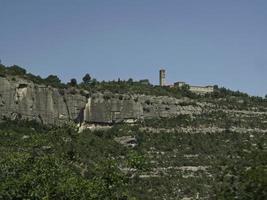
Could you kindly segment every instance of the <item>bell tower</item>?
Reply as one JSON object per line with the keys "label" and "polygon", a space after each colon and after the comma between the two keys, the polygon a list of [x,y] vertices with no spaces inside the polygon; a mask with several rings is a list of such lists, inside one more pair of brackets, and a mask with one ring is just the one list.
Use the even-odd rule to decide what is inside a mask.
{"label": "bell tower", "polygon": [[164,69],[160,69],[159,74],[159,82],[160,86],[165,86],[165,84],[166,70]]}

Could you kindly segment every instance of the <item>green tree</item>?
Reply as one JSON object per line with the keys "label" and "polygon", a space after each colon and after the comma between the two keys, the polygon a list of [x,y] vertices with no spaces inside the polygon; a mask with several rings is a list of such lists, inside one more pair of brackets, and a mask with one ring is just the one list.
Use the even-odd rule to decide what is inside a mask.
{"label": "green tree", "polygon": [[187,92],[189,91],[190,87],[188,84],[185,84],[181,86],[181,90]]}
{"label": "green tree", "polygon": [[5,159],[0,160],[0,174],[1,179],[0,186],[0,199],[89,199],[91,191],[90,189],[92,184],[88,181],[82,179],[73,172],[64,161],[51,155],[51,156],[36,157],[26,153],[12,153]]}
{"label": "green tree", "polygon": [[56,86],[60,85],[61,81],[58,77],[59,76],[53,75],[49,75],[45,80],[46,83]]}
{"label": "green tree", "polygon": [[8,74],[13,75],[25,75],[26,74],[26,70],[25,69],[20,67],[21,66],[14,65],[7,68],[7,70]]}
{"label": "green tree", "polygon": [[133,79],[131,78],[130,77],[127,81],[128,84],[132,84],[133,83]]}
{"label": "green tree", "polygon": [[74,87],[75,86],[77,86],[77,80],[74,78],[73,77],[70,81],[70,85]]}
{"label": "green tree", "polygon": [[218,168],[216,182],[218,183],[216,186],[216,195],[217,199],[224,200],[233,199],[252,200],[265,200],[267,196],[267,153],[261,147],[255,150],[251,150],[251,153],[239,152],[238,158],[239,157],[242,159],[236,159],[237,157],[230,154],[228,159],[220,163]]}
{"label": "green tree", "polygon": [[97,79],[93,78],[91,84],[92,86],[96,86],[98,82]]}
{"label": "green tree", "polygon": [[91,80],[91,78],[90,74],[87,73],[83,78],[83,83],[85,84],[89,84]]}
{"label": "green tree", "polygon": [[97,186],[96,192],[97,191],[99,192],[97,193],[98,199],[105,199],[114,200],[121,199],[124,195],[124,191],[127,184],[128,180],[118,167],[115,161],[115,160],[109,158],[105,161],[99,164],[96,169],[96,175],[94,179],[94,185]]}
{"label": "green tree", "polygon": [[144,156],[135,151],[131,151],[128,155],[127,158],[128,156],[127,162],[128,160],[128,164],[130,168],[134,168],[140,170],[145,169],[147,166],[147,164],[145,160]]}
{"label": "green tree", "polygon": [[148,79],[142,79],[144,80],[140,80],[139,83],[143,85],[150,85],[150,83]]}
{"label": "green tree", "polygon": [[4,76],[6,71],[6,69],[4,65],[0,64],[0,76]]}

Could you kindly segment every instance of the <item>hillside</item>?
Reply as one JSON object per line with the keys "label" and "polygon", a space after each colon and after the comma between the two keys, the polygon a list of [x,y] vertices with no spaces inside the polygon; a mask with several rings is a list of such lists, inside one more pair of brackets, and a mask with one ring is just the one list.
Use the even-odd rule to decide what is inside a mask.
{"label": "hillside", "polygon": [[198,95],[184,89],[167,88],[130,82],[83,83],[74,85],[55,84],[36,77],[16,68],[15,73],[9,68],[3,67],[0,78],[0,115],[2,122],[0,126],[0,199],[146,199],[266,199],[267,195],[267,100],[259,97],[252,97],[246,94],[219,88],[212,94]]}
{"label": "hillside", "polygon": [[144,85],[138,82],[129,81],[107,82],[84,82],[79,84],[75,83],[63,84],[56,76],[51,75],[44,79],[30,74],[26,74],[26,70],[17,66],[8,67],[0,66],[0,108],[1,114],[0,119],[23,119],[34,120],[46,125],[60,125],[72,121],[90,123],[106,123],[110,124],[125,121],[136,121],[150,118],[173,117],[183,114],[196,115],[213,112],[218,110],[233,115],[246,115],[258,117],[266,112],[267,100],[260,97],[251,97],[244,93],[231,91],[224,88],[216,88],[214,93],[203,95],[199,95],[191,92],[186,88],[172,88],[149,85]]}

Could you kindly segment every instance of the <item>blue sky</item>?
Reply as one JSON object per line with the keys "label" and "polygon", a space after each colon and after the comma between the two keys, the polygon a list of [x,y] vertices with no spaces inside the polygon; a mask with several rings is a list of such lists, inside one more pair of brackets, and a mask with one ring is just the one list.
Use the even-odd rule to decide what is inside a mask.
{"label": "blue sky", "polygon": [[158,84],[158,70],[163,67],[167,70],[167,82],[184,81],[196,85],[206,85],[215,84],[236,90],[241,90],[250,94],[264,96],[267,92],[267,0],[261,0],[22,0],[0,0],[0,58],[3,64],[9,65],[16,64],[24,67],[30,72],[45,77],[50,74],[57,74],[64,82],[74,77],[80,80],[87,72],[99,80],[128,79],[128,78],[141,79],[148,78],[154,84]]}

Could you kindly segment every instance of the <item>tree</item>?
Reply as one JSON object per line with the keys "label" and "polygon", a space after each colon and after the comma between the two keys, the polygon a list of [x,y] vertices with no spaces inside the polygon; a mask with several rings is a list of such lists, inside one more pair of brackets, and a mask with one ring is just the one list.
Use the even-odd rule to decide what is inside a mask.
{"label": "tree", "polygon": [[148,79],[142,79],[144,80],[140,80],[139,83],[143,85],[150,85],[150,83]]}
{"label": "tree", "polygon": [[129,78],[127,82],[128,84],[132,84],[133,83],[133,79],[131,78]]}
{"label": "tree", "polygon": [[225,158],[225,160],[220,163],[217,163],[215,168],[218,167],[218,172],[215,179],[216,179],[217,184],[214,185],[217,199],[225,200],[230,199],[237,199],[248,200],[253,199],[258,200],[262,200],[266,199],[267,191],[267,172],[266,168],[267,160],[267,153],[263,149],[264,144],[257,144],[257,148],[254,146],[248,149],[247,152],[242,151],[238,152],[238,156],[242,160],[236,159],[237,155],[229,155],[229,158]]}
{"label": "tree", "polygon": [[107,160],[100,163],[96,168],[96,175],[94,179],[93,180],[93,185],[97,187],[93,190],[97,192],[95,196],[99,197],[96,199],[108,199],[113,200],[126,198],[127,199],[128,198],[123,195],[122,194],[123,189],[124,191],[126,184],[127,186],[128,178],[121,171],[118,167],[116,162],[113,159],[109,158]]}
{"label": "tree", "polygon": [[14,65],[12,66],[7,68],[7,70],[8,74],[13,75],[25,75],[26,74],[26,70],[16,65]]}
{"label": "tree", "polygon": [[219,86],[218,85],[214,85],[214,90],[218,90],[219,88]]}
{"label": "tree", "polygon": [[4,65],[0,64],[0,76],[4,76],[5,74],[6,69]]}
{"label": "tree", "polygon": [[92,86],[94,86],[99,82],[95,79],[96,78],[92,79],[92,84],[91,82]]}
{"label": "tree", "polygon": [[181,86],[181,90],[184,91],[189,91],[190,87],[188,84],[185,84]]}
{"label": "tree", "polygon": [[45,80],[46,82],[55,86],[59,85],[61,82],[61,80],[55,75],[49,75]]}
{"label": "tree", "polygon": [[128,165],[130,168],[134,168],[140,170],[144,169],[148,167],[146,162],[144,156],[135,151],[131,151],[128,155],[127,158],[128,156]]}
{"label": "tree", "polygon": [[82,81],[83,79],[83,83],[88,84],[90,83],[91,79],[90,73],[89,75],[88,73],[83,77]]}
{"label": "tree", "polygon": [[92,183],[88,180],[83,179],[75,174],[62,159],[56,157],[51,155],[50,156],[34,157],[26,153],[12,153],[6,158],[0,160],[1,169],[0,170],[1,177],[0,188],[0,198],[3,199],[94,199],[90,197],[92,192],[99,194],[93,190],[100,189],[96,187],[92,188]]}
{"label": "tree", "polygon": [[70,85],[73,86],[77,86],[77,80],[74,78],[73,77],[70,81]]}

